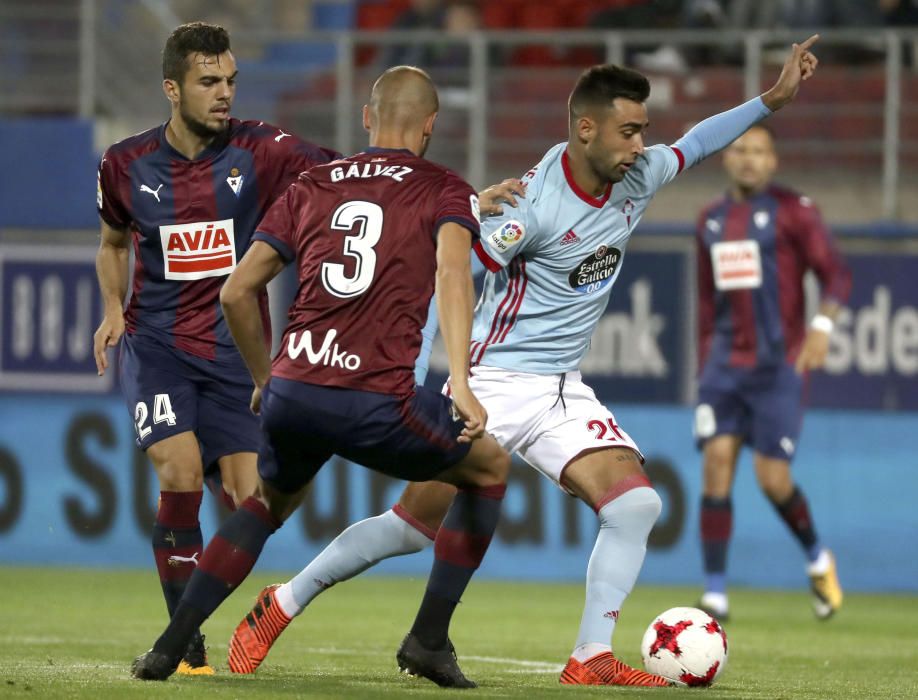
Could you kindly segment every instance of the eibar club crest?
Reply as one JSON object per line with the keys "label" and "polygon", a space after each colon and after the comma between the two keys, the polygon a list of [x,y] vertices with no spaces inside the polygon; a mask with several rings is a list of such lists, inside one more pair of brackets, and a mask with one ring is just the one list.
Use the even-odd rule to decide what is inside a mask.
{"label": "eibar club crest", "polygon": [[230,174],[226,179],[227,182],[234,194],[238,197],[240,193],[244,178],[244,177],[240,172],[238,168],[234,167],[230,170]]}

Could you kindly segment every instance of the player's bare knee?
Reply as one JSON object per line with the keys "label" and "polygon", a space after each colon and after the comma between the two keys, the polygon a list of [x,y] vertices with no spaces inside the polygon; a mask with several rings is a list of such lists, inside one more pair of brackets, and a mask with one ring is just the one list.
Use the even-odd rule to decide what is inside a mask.
{"label": "player's bare knee", "polygon": [[491,445],[483,445],[463,461],[460,469],[455,472],[455,478],[451,478],[447,481],[459,487],[484,487],[498,485],[506,482],[510,467],[511,459],[509,454],[492,441]]}
{"label": "player's bare knee", "polygon": [[169,458],[159,462],[154,462],[154,467],[159,481],[160,491],[174,491],[183,492],[203,490],[203,471],[195,465],[190,465],[182,461],[176,461]]}
{"label": "player's bare knee", "polygon": [[494,455],[485,461],[484,466],[485,467],[483,475],[484,479],[487,483],[479,484],[485,486],[505,483],[507,479],[512,461],[509,453],[495,445]]}

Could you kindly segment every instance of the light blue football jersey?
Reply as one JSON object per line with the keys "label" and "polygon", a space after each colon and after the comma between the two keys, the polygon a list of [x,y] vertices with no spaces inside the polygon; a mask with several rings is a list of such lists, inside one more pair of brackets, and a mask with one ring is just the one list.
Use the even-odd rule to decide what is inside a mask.
{"label": "light blue football jersey", "polygon": [[526,198],[518,198],[518,208],[504,207],[504,214],[484,220],[476,250],[491,273],[487,277],[474,319],[471,350],[471,365],[483,365],[539,374],[553,374],[575,370],[589,348],[591,336],[608,303],[610,293],[622,267],[629,239],[655,192],[679,173],[685,160],[678,148],[662,145],[647,147],[622,181],[609,186],[602,198],[591,197],[577,186],[567,165],[566,142],[549,149],[539,164],[522,178],[527,184]]}

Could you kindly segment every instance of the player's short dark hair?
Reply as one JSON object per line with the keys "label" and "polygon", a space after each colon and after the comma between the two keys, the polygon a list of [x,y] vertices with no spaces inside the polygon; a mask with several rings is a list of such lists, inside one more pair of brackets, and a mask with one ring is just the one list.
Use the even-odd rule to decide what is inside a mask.
{"label": "player's short dark hair", "polygon": [[163,78],[181,82],[189,69],[188,56],[198,53],[208,56],[216,56],[230,50],[230,40],[228,32],[220,26],[203,22],[192,22],[178,26],[171,34],[164,45],[162,66]]}
{"label": "player's short dark hair", "polygon": [[572,118],[583,113],[591,108],[610,106],[615,98],[622,98],[641,103],[645,102],[650,93],[650,85],[648,79],[638,71],[611,64],[592,66],[581,74],[569,98],[569,113]]}
{"label": "player's short dark hair", "polygon": [[757,122],[757,123],[748,128],[746,132],[756,129],[762,130],[768,134],[770,138],[773,145],[776,145],[776,135],[772,127],[768,124],[764,122]]}

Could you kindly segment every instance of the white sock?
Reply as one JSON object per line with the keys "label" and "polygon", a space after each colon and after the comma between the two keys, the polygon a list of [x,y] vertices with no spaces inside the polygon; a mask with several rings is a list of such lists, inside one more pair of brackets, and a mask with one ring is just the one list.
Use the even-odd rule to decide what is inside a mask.
{"label": "white sock", "polygon": [[610,646],[620,607],[634,585],[644,560],[647,538],[662,509],[661,499],[651,487],[642,486],[627,491],[602,507],[598,513],[600,528],[587,570],[586,585],[586,600],[575,650],[592,649],[591,644]]}
{"label": "white sock", "polygon": [[828,550],[823,546],[817,558],[806,566],[806,571],[809,576],[819,576],[827,573],[831,565],[831,556]]}
{"label": "white sock", "polygon": [[582,663],[599,654],[605,652],[611,652],[611,646],[608,644],[602,644],[594,642],[583,644],[575,648],[571,655],[573,658]]}
{"label": "white sock", "polygon": [[275,593],[282,610],[290,617],[297,615],[320,593],[338,582],[347,580],[387,558],[417,552],[432,544],[432,539],[397,515],[392,509],[381,515],[358,522],[346,529],[297,575]]}

